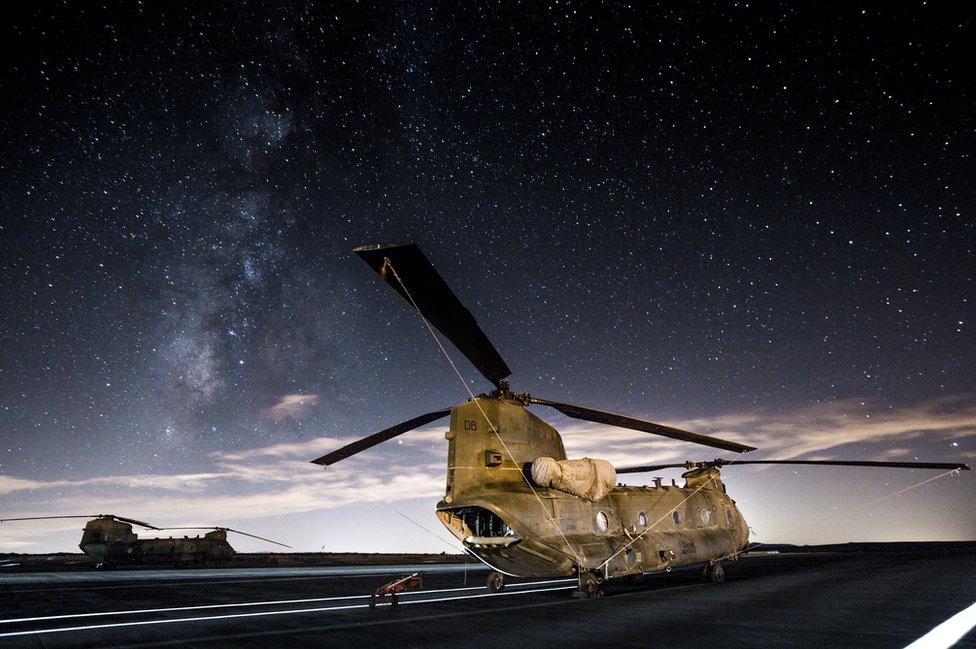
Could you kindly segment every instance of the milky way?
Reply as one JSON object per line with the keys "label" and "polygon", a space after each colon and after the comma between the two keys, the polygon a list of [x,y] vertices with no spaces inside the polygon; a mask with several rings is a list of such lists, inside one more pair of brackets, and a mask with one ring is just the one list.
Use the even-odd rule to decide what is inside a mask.
{"label": "milky way", "polygon": [[[467,397],[419,322],[350,252],[364,243],[416,242],[424,249],[508,360],[517,390],[756,441],[766,456],[970,460],[976,459],[974,105],[972,16],[943,5],[850,4],[831,8],[559,3],[532,7],[489,3],[306,4],[212,3],[189,9],[156,3],[68,3],[6,14],[0,89],[0,515],[97,510],[176,522],[224,523],[279,533],[286,519],[294,546],[312,548],[446,549],[377,503],[388,497],[427,526],[442,484],[444,446],[437,426],[364,455],[330,477],[306,464],[325,448]],[[877,525],[825,522],[835,504],[851,508],[932,476],[915,473],[743,470],[727,480],[758,529],[800,541],[890,538],[974,538],[972,474],[919,488],[876,514]],[[550,419],[568,429],[570,450],[619,461],[703,456],[708,450]],[[5,525],[0,549],[52,549],[75,543],[71,522],[41,540]],[[821,530],[793,535],[802,505]],[[474,391],[490,387],[462,363]],[[401,531],[377,541],[377,527]]]}

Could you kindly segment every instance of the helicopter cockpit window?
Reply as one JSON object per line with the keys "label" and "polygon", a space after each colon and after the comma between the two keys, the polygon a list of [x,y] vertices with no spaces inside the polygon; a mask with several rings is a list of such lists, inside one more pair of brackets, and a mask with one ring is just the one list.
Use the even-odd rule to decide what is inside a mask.
{"label": "helicopter cockpit window", "polygon": [[595,521],[598,531],[602,532],[606,532],[609,528],[609,518],[605,512],[601,511],[597,513]]}
{"label": "helicopter cockpit window", "polygon": [[642,512],[640,512],[638,516],[638,524],[642,527],[647,527],[647,518],[646,513]]}
{"label": "helicopter cockpit window", "polygon": [[681,523],[681,514],[676,509],[672,514],[672,518],[674,522],[675,525],[680,525]]}

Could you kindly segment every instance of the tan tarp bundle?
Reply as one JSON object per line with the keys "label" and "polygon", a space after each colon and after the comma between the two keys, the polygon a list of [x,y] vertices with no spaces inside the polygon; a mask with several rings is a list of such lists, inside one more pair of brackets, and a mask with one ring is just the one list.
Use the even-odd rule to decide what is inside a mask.
{"label": "tan tarp bundle", "polygon": [[540,486],[553,488],[592,501],[598,501],[607,495],[616,484],[616,472],[611,463],[605,460],[585,458],[577,460],[566,460],[558,461],[549,457],[541,457],[532,462],[531,473],[533,481]]}

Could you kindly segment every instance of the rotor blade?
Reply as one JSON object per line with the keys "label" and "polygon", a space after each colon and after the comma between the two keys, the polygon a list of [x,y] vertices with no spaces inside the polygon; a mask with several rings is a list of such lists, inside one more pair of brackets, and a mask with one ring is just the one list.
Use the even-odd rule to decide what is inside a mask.
{"label": "rotor blade", "polygon": [[849,466],[862,467],[880,467],[922,469],[963,470],[971,470],[969,466],[963,463],[938,463],[916,462],[880,461],[850,461],[828,460],[763,460],[723,461],[718,465],[775,464],[805,465]]}
{"label": "rotor blade", "polygon": [[56,519],[85,518],[97,518],[99,515],[66,515],[62,516],[50,516],[28,517],[8,518],[0,519],[0,523],[11,521],[45,520]]}
{"label": "rotor blade", "polygon": [[640,473],[649,472],[663,469],[674,468],[691,468],[695,464],[688,462],[684,463],[679,463],[652,465],[643,465],[630,467],[616,468],[616,474]]}
{"label": "rotor blade", "polygon": [[328,466],[348,457],[391,439],[399,435],[422,426],[426,424],[449,415],[450,409],[427,413],[398,424],[379,432],[346,445],[312,461],[312,463]]}
{"label": "rotor blade", "polygon": [[238,530],[230,528],[219,528],[231,532],[256,539],[264,541],[287,548],[292,549],[292,546],[287,545],[273,540],[248,533]]}
{"label": "rotor blade", "polygon": [[553,408],[570,417],[639,431],[741,453],[754,450],[754,447],[694,433],[617,414],[580,406],[556,402],[530,397],[529,403],[548,406]]}
{"label": "rotor blade", "polygon": [[129,518],[112,515],[107,515],[106,518],[111,518],[118,521],[137,525],[146,528],[154,530],[160,530],[161,528],[154,526],[144,522]]}
{"label": "rotor blade", "polygon": [[75,515],[53,516],[27,517],[2,519],[0,523],[8,521],[42,520],[80,518],[95,519],[111,519],[126,523],[135,524],[150,529],[158,530],[159,528],[137,520],[108,514],[97,514],[93,515]]}
{"label": "rotor blade", "polygon": [[969,466],[963,463],[944,463],[877,461],[794,460],[728,460],[718,459],[713,461],[701,462],[690,462],[654,465],[644,465],[617,469],[617,474],[640,473],[670,468],[692,468],[696,466],[711,466],[770,465],[774,464],[795,465],[815,465],[838,466],[906,468],[914,469],[971,470]]}
{"label": "rotor blade", "polygon": [[386,282],[420,312],[422,316],[447,337],[478,370],[486,378],[497,387],[504,378],[510,375],[511,371],[496,349],[481,329],[469,310],[464,306],[418,247],[413,244],[393,246],[366,246],[357,248],[353,251],[376,271]]}
{"label": "rotor blade", "polygon": [[291,546],[266,538],[258,536],[231,528],[216,526],[207,527],[203,526],[199,527],[192,527],[172,527],[160,528],[163,530],[209,530],[213,531],[218,530],[222,530],[232,532],[264,541],[291,549],[293,549]]}

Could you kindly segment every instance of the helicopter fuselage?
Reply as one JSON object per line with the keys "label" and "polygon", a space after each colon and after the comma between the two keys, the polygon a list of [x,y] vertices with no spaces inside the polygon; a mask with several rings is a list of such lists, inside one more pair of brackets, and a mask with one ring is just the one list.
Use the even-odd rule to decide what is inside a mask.
{"label": "helicopter fuselage", "polygon": [[226,531],[215,530],[200,537],[139,539],[129,524],[110,519],[97,518],[87,522],[79,547],[87,555],[96,561],[98,565],[108,567],[120,565],[166,565],[183,566],[205,562],[227,560],[236,553],[227,541]]}
{"label": "helicopter fuselage", "polygon": [[734,555],[748,544],[748,526],[732,499],[726,494],[717,469],[692,470],[685,474],[686,485],[617,486],[596,502],[554,489],[532,485],[528,467],[539,457],[567,459],[559,432],[528,411],[518,400],[501,397],[481,397],[452,409],[450,430],[445,434],[449,441],[446,495],[437,505],[437,516],[466,549],[497,571],[516,576],[574,575],[579,571],[596,571],[606,578],[663,570],[678,566],[714,562]]}

